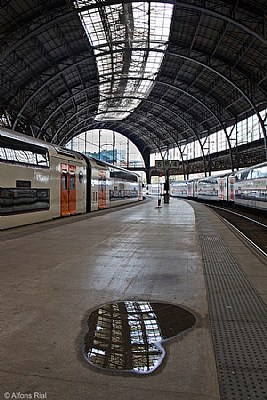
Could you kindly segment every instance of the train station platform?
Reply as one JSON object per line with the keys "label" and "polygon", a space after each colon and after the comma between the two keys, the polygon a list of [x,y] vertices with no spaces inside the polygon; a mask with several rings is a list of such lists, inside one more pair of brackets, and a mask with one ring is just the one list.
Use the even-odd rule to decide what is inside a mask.
{"label": "train station platform", "polygon": [[[27,399],[42,398],[53,400],[85,399],[92,400],[209,400],[266,399],[266,323],[267,279],[266,260],[257,254],[210,210],[201,204],[175,199],[158,209],[156,198],[130,207],[78,216],[10,230],[1,233],[0,284],[1,291],[0,374],[1,398]],[[171,325],[163,345],[166,355],[159,367],[150,373],[137,373],[92,366],[84,357],[84,344],[88,331],[88,317],[98,309],[107,310],[106,305],[133,307],[135,303],[152,305],[153,323],[142,322],[159,333],[160,328],[156,326],[155,305],[174,305],[195,317],[194,323],[178,334],[169,312],[167,324]],[[130,329],[116,336],[128,349],[147,339],[144,332],[141,339],[125,344],[132,334]],[[109,325],[110,336],[114,335],[118,320]],[[104,353],[99,351],[93,354],[96,359]],[[149,349],[156,347],[146,342]],[[104,329],[96,325],[99,332]],[[126,354],[133,361],[134,356]]]}

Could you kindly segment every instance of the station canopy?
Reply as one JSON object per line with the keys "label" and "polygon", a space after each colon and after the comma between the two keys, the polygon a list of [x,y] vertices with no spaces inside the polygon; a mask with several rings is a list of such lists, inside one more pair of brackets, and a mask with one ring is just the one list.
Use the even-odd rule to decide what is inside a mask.
{"label": "station canopy", "polygon": [[266,128],[259,112],[267,107],[267,0],[223,0],[144,1],[80,0],[2,0],[0,12],[1,34],[1,123],[13,129],[63,146],[75,136],[91,129],[109,129],[119,132],[134,142],[143,155],[199,140],[217,131],[222,130],[253,114],[257,115],[266,140]]}

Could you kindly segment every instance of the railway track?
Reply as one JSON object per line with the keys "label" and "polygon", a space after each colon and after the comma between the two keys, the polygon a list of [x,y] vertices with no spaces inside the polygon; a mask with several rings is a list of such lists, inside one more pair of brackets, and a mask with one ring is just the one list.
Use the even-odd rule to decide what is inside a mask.
{"label": "railway track", "polygon": [[211,208],[244,237],[248,241],[262,254],[267,258],[267,215],[261,213],[243,209],[238,207],[230,207],[207,204],[205,205]]}

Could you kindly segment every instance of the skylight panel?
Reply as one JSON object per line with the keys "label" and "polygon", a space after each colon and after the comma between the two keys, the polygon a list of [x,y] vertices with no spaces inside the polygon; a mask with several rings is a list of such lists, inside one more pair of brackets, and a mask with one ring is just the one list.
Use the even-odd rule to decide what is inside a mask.
{"label": "skylight panel", "polygon": [[173,5],[165,3],[141,1],[108,5],[99,6],[99,1],[93,0],[75,0],[76,7],[80,8],[95,4],[95,8],[80,12],[81,19],[95,54],[98,68],[100,100],[98,108],[98,113],[95,119],[100,121],[109,120],[121,120],[127,117],[140,103],[144,98],[148,97],[160,68],[168,42],[170,31],[170,27],[173,10]]}

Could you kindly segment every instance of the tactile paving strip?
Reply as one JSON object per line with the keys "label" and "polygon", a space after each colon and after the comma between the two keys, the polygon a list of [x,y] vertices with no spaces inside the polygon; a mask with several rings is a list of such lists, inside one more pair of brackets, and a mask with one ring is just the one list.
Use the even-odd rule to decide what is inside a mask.
{"label": "tactile paving strip", "polygon": [[[204,271],[207,288],[212,335],[217,366],[221,400],[243,400],[247,399],[254,400],[258,399],[262,400],[267,399],[267,307],[257,292],[248,280],[230,250],[212,224],[213,214],[196,203],[191,204],[195,210],[199,236],[203,255]],[[208,213],[210,217],[206,218]]]}

